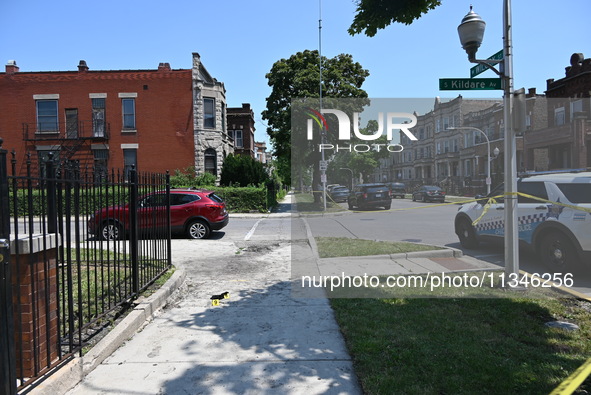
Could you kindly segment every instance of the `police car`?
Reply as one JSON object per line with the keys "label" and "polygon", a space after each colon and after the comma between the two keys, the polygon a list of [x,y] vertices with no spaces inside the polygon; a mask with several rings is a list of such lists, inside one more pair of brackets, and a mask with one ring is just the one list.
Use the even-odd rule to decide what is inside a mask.
{"label": "police car", "polygon": [[[527,175],[518,178],[518,192],[529,196],[519,195],[517,207],[518,211],[518,226],[520,242],[533,249],[548,268],[556,272],[566,272],[582,264],[591,264],[591,171],[577,171],[561,173],[546,172],[545,174]],[[501,184],[487,196],[477,201],[462,205],[459,209],[455,219],[455,232],[458,236],[462,246],[468,249],[477,248],[480,241],[503,240],[504,232],[504,205],[503,198],[504,188]],[[502,196],[493,201],[488,199],[495,196]]]}

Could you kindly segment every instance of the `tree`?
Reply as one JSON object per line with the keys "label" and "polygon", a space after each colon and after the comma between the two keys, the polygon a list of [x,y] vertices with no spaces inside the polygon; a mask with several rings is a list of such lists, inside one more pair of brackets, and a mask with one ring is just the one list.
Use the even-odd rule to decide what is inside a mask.
{"label": "tree", "polygon": [[353,35],[363,33],[370,37],[376,36],[377,30],[382,29],[394,22],[401,23],[408,25],[430,10],[435,8],[441,4],[441,0],[358,0],[357,5],[356,14],[351,25],[348,30],[349,34]]}
{"label": "tree", "polygon": [[[268,123],[267,132],[274,147],[274,153],[278,158],[282,158],[284,166],[278,170],[291,168],[292,158],[296,158],[299,164],[310,165],[319,161],[319,153],[312,148],[320,142],[319,133],[314,134],[314,140],[306,141],[303,126],[299,124],[300,130],[295,130],[291,122],[292,116],[292,99],[301,98],[316,98],[316,100],[301,104],[300,111],[306,107],[318,107],[320,76],[319,64],[320,60],[318,50],[306,50],[293,55],[288,59],[282,59],[274,63],[270,71],[266,76],[272,91],[267,100],[267,107],[262,116]],[[341,98],[363,98],[363,100],[354,103],[351,108],[360,111],[364,104],[368,104],[367,93],[360,87],[370,73],[358,63],[353,61],[352,55],[341,54],[331,58],[322,57],[322,85],[324,108],[330,108],[330,100]],[[319,179],[318,166],[315,166],[313,185],[318,185]],[[292,152],[292,143],[294,138],[300,138],[296,144],[298,149]],[[287,179],[286,174],[280,174],[282,178]],[[300,172],[299,179],[304,176]],[[333,138],[332,134],[326,138]]]}

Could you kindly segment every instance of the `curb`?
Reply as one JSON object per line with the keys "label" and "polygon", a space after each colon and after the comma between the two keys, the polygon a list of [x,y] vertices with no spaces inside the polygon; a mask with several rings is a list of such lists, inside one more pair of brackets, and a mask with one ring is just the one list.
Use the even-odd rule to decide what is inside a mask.
{"label": "curb", "polygon": [[146,298],[138,300],[137,306],[84,356],[75,358],[43,381],[28,393],[33,395],[52,394],[64,394],[72,389],[126,341],[134,335],[138,330],[152,319],[157,311],[165,305],[168,298],[184,281],[186,277],[184,270],[177,268],[171,277],[158,291]]}

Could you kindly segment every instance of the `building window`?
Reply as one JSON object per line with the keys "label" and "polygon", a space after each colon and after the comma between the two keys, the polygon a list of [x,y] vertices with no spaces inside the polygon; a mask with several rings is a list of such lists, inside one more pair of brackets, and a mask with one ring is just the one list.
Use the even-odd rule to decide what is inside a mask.
{"label": "building window", "polygon": [[123,98],[122,101],[122,106],[123,126],[123,130],[136,130],[135,115],[135,98]]}
{"label": "building window", "polygon": [[217,177],[217,157],[216,152],[213,148],[209,148],[205,150],[204,155],[204,161],[205,171]]}
{"label": "building window", "polygon": [[36,102],[37,112],[37,132],[42,133],[55,133],[59,131],[58,124],[58,100],[39,100]]}
{"label": "building window", "polygon": [[570,103],[570,115],[571,123],[574,119],[574,117],[575,113],[584,111],[583,110],[583,101],[580,99]]}
{"label": "building window", "polygon": [[215,128],[215,99],[211,98],[204,98],[204,128]]}
{"label": "building window", "polygon": [[243,148],[243,131],[241,130],[236,130],[234,135],[235,145],[236,148]]}
{"label": "building window", "polygon": [[105,98],[92,98],[92,117],[93,133],[93,137],[105,137]]}
{"label": "building window", "polygon": [[66,138],[73,139],[78,138],[78,109],[65,109],[66,125]]}
{"label": "building window", "polygon": [[123,149],[124,163],[124,167],[125,179],[129,181],[129,173],[133,167],[134,168],[137,169],[137,149]]}
{"label": "building window", "polygon": [[107,179],[108,171],[108,161],[109,151],[106,149],[95,149],[93,151],[94,163],[94,167],[93,171],[94,181],[101,181]]}
{"label": "building window", "polygon": [[559,126],[565,124],[565,111],[564,107],[563,107],[555,109],[554,119],[555,125],[555,126]]}

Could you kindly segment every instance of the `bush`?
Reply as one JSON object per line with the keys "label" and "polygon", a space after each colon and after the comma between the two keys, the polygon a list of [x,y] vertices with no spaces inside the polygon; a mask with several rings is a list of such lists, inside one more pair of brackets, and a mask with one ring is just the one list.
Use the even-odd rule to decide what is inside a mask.
{"label": "bush", "polygon": [[265,183],[269,178],[264,166],[262,163],[257,161],[249,156],[235,155],[229,155],[224,161],[221,172],[220,185],[227,186],[237,186],[246,187],[250,185],[260,185]]}

